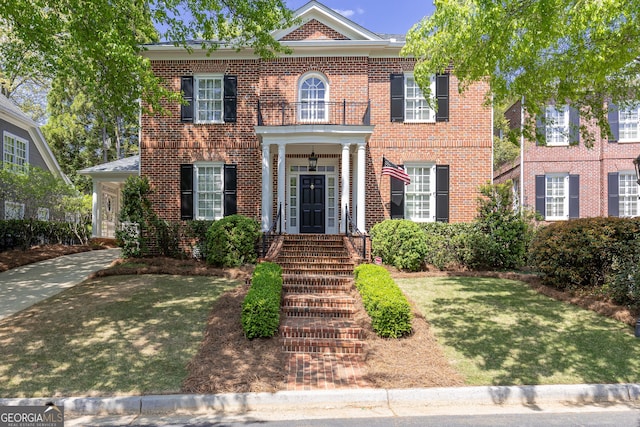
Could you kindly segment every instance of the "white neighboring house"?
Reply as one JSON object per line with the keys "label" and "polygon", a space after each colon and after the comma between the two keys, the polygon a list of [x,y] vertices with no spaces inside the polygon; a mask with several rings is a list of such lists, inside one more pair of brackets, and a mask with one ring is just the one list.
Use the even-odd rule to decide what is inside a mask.
{"label": "white neighboring house", "polygon": [[[38,124],[24,113],[11,100],[0,94],[0,150],[3,155],[0,159],[2,166],[12,169],[18,172],[28,165],[38,167],[51,173],[55,176],[63,179],[66,183],[71,184],[70,180],[62,171],[43,135]],[[0,197],[0,219],[21,219],[25,217],[25,209],[30,208],[34,209],[39,219],[48,219],[48,213],[46,208],[38,207],[26,207],[22,202],[14,200],[5,200]]]}
{"label": "white neighboring house", "polygon": [[126,179],[131,176],[138,176],[140,167],[140,156],[137,155],[79,170],[78,174],[92,177],[93,187],[92,212],[92,237],[111,238],[115,238],[115,234],[118,224],[118,217],[121,205],[122,191]]}

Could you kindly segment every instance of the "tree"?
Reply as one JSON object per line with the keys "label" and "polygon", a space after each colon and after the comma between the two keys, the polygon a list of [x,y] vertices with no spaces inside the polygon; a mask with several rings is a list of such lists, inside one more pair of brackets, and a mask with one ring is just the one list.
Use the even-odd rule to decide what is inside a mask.
{"label": "tree", "polygon": [[[283,0],[108,0],[56,0],[34,4],[31,0],[6,0],[0,3],[0,15],[12,38],[22,44],[26,51],[33,52],[38,64],[33,67],[54,77],[62,75],[77,83],[92,102],[96,111],[110,111],[113,117],[129,117],[137,115],[140,99],[157,111],[163,98],[177,99],[180,94],[172,94],[152,72],[149,61],[140,55],[144,48],[142,44],[159,40],[155,25],[167,27],[165,36],[186,47],[188,40],[214,40],[203,44],[203,48],[213,50],[221,43],[253,46],[258,54],[267,56],[279,49],[279,44],[270,35],[270,31],[291,20],[291,12],[286,9]],[[10,61],[3,65],[16,75],[16,61]]]}
{"label": "tree", "polygon": [[[586,119],[595,119],[604,135],[610,132],[605,101],[609,99],[622,106],[628,106],[640,99],[640,61],[640,0],[512,0],[492,1],[470,0],[435,0],[436,10],[433,15],[422,20],[409,31],[403,54],[417,57],[416,78],[428,94],[428,75],[446,70],[451,66],[460,83],[460,89],[464,91],[472,82],[487,81],[490,85],[494,101],[500,103],[507,99],[525,99],[524,106],[529,118],[524,130],[529,137],[533,136],[535,125],[533,118],[549,102],[567,103],[578,108]],[[587,145],[594,140],[586,128],[581,125],[581,132]]]}

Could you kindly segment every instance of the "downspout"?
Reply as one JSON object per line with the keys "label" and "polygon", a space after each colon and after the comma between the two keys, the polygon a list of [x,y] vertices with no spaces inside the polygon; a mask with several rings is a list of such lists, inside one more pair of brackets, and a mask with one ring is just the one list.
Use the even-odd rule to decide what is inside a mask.
{"label": "downspout", "polygon": [[521,133],[520,140],[520,212],[522,216],[524,213],[524,205],[525,195],[524,191],[525,187],[524,182],[524,146],[525,142],[524,137],[524,96],[522,96],[521,101],[521,122],[520,129]]}

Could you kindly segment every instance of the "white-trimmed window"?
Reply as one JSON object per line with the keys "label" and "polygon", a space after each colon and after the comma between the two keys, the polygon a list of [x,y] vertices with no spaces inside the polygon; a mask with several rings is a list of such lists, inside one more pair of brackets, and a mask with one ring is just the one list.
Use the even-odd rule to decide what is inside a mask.
{"label": "white-trimmed window", "polygon": [[329,89],[328,83],[326,77],[318,73],[310,73],[305,75],[300,79],[299,92],[299,101],[300,105],[299,112],[299,120],[303,122],[324,122],[328,121]]}
{"label": "white-trimmed window", "polygon": [[619,141],[623,142],[634,141],[640,141],[640,107],[635,106],[625,109],[619,109]]}
{"label": "white-trimmed window", "polygon": [[203,163],[194,165],[194,207],[195,205],[194,219],[201,220],[216,220],[224,217],[223,199],[224,165],[215,163]]}
{"label": "white-trimmed window", "polygon": [[37,209],[37,219],[40,221],[48,221],[50,217],[50,210],[47,208],[41,207]]}
{"label": "white-trimmed window", "polygon": [[223,113],[224,97],[224,79],[223,75],[202,75],[194,77],[195,89],[195,118],[197,123],[223,123],[224,119]]}
{"label": "white-trimmed window", "polygon": [[638,208],[639,201],[638,196],[638,188],[637,179],[634,172],[622,172],[618,174],[619,180],[619,217],[634,217],[638,216],[639,209]]}
{"label": "white-trimmed window", "polygon": [[28,141],[8,132],[3,132],[3,160],[4,166],[16,171],[24,171],[27,165],[28,155]]}
{"label": "white-trimmed window", "polygon": [[405,187],[405,218],[417,222],[428,222],[435,221],[435,171],[436,169],[434,164],[418,165],[413,165],[409,164],[404,166],[407,173],[410,177],[411,183]]}
{"label": "white-trimmed window", "polygon": [[570,139],[570,118],[569,107],[565,105],[560,107],[551,105],[546,107],[545,116],[545,120],[546,144],[550,146],[556,146],[569,145]]}
{"label": "white-trimmed window", "polygon": [[[404,90],[405,90],[404,97],[405,106],[404,109],[405,113],[404,122],[435,122],[435,111],[430,107],[414,77],[413,73],[405,73]],[[431,97],[435,97],[436,87],[436,83],[435,76],[432,76],[430,85]]]}
{"label": "white-trimmed window", "polygon": [[25,211],[25,206],[23,203],[19,203],[10,201],[5,201],[4,206],[4,220],[19,220],[24,219]]}
{"label": "white-trimmed window", "polygon": [[569,218],[569,174],[548,174],[545,178],[545,220],[565,220]]}

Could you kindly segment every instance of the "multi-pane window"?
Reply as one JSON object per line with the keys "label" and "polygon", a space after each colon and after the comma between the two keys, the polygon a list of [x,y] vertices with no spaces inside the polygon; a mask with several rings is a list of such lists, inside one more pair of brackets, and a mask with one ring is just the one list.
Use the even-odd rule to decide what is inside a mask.
{"label": "multi-pane window", "polygon": [[638,188],[637,179],[634,173],[619,173],[619,216],[624,217],[633,217],[638,216]]}
{"label": "multi-pane window", "polygon": [[25,205],[21,203],[18,203],[10,201],[5,201],[4,206],[4,220],[19,219],[24,219],[25,211]]}
{"label": "multi-pane window", "polygon": [[[405,82],[404,86],[405,90],[405,122],[428,122],[435,121],[435,113],[426,100],[423,93],[412,74],[405,74]],[[431,78],[431,95],[435,95],[435,79]]]}
{"label": "multi-pane window", "polygon": [[406,170],[411,179],[411,183],[405,187],[405,218],[418,222],[426,222],[435,220],[435,167],[432,165],[417,165],[413,166],[406,166]]}
{"label": "multi-pane window", "polygon": [[569,178],[567,174],[555,174],[545,176],[545,217],[547,220],[568,219],[569,215],[568,202],[568,190]]}
{"label": "multi-pane window", "polygon": [[195,166],[195,204],[196,208],[195,219],[202,220],[213,220],[223,218],[223,165],[204,164]]}
{"label": "multi-pane window", "polygon": [[640,140],[640,132],[639,119],[640,121],[639,106],[626,109],[619,109],[619,141],[636,141]]}
{"label": "multi-pane window", "polygon": [[327,84],[321,76],[317,75],[312,75],[303,79],[300,85],[299,94],[300,107],[299,112],[299,117],[301,121],[326,121],[328,117],[327,109],[328,105],[327,101],[328,89]]}
{"label": "multi-pane window", "polygon": [[3,160],[4,166],[16,171],[24,171],[27,165],[27,152],[28,142],[25,140],[7,132],[4,132],[3,137]]}
{"label": "multi-pane window", "polygon": [[569,110],[568,106],[564,106],[560,107],[556,106],[546,106],[545,121],[546,145],[568,145],[570,134],[569,130],[570,126]]}
{"label": "multi-pane window", "polygon": [[197,122],[204,123],[212,122],[216,123],[223,122],[223,76],[200,76],[196,78],[195,104],[196,108],[196,118]]}

